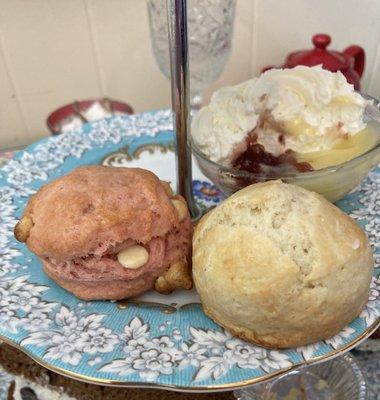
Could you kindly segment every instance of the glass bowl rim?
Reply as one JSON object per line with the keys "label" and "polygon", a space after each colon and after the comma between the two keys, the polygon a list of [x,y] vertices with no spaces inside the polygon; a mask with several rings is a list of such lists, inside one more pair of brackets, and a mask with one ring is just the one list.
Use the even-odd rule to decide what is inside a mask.
{"label": "glass bowl rim", "polygon": [[[305,172],[280,173],[273,175],[266,173],[255,173],[243,170],[239,170],[211,160],[202,152],[196,144],[192,136],[190,134],[190,145],[192,150],[195,154],[196,158],[200,158],[208,164],[222,172],[230,174],[232,176],[237,176],[243,178],[257,178],[266,180],[270,179],[303,178],[309,178],[335,172],[348,166],[358,160],[363,159],[380,149],[380,126],[379,129],[379,139],[375,146],[363,153],[341,164],[326,167],[321,169]],[[365,99],[373,101],[373,106],[378,110],[380,118],[380,101],[364,93],[360,93]],[[379,120],[379,127],[380,125],[380,119]]]}

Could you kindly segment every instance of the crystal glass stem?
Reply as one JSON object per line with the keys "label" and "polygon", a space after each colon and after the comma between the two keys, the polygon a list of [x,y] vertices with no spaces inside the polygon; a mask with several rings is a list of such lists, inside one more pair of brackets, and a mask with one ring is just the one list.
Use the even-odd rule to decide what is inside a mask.
{"label": "crystal glass stem", "polygon": [[[192,109],[198,110],[202,103],[202,94],[206,87],[220,76],[226,65],[231,49],[236,0],[186,0],[187,12],[189,57],[190,69],[190,102]],[[168,41],[167,6],[166,0],[147,0],[149,23],[153,54],[161,71],[166,77],[170,78],[170,62]]]}

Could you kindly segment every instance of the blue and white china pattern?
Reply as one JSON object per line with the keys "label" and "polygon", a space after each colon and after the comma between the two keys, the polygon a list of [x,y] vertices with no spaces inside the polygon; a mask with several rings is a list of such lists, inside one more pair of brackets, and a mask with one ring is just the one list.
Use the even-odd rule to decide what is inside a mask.
{"label": "blue and white china pattern", "polygon": [[[169,314],[158,305],[149,306],[131,303],[123,309],[113,302],[83,302],[59,287],[44,274],[36,257],[13,238],[13,227],[20,216],[29,196],[49,180],[66,173],[79,165],[101,163],[104,158],[123,149],[131,154],[139,147],[149,145],[169,146],[173,141],[171,114],[167,109],[124,117],[116,117],[88,124],[75,132],[41,140],[20,153],[0,170],[0,337],[20,346],[36,359],[53,368],[75,374],[85,379],[122,384],[153,385],[192,390],[210,390],[229,387],[238,387],[244,383],[262,379],[305,362],[331,357],[341,349],[348,347],[376,324],[380,315],[380,247],[376,248],[376,267],[369,301],[360,316],[335,337],[308,346],[278,351],[255,346],[233,337],[204,315],[199,304],[188,304]],[[380,228],[380,169],[376,168],[356,190],[340,202],[339,206],[354,217],[366,230],[373,246],[379,246]],[[198,171],[195,175],[194,190],[197,200],[204,210],[221,202],[221,194]]]}

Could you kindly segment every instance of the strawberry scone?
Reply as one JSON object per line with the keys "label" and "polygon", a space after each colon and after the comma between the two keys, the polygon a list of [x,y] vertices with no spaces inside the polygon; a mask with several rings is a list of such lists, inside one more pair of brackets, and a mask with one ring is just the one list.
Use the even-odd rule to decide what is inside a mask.
{"label": "strawberry scone", "polygon": [[42,261],[45,273],[61,286],[79,298],[86,300],[113,300],[137,296],[154,287],[158,292],[167,294],[177,287],[189,289],[193,286],[189,266],[191,248],[192,224],[185,200],[181,196],[173,194],[168,183],[161,181],[151,172],[137,168],[117,168],[98,166],[84,166],[76,169],[67,175],[53,181],[40,189],[28,202],[23,216],[15,227],[15,235],[18,240],[25,243]]}

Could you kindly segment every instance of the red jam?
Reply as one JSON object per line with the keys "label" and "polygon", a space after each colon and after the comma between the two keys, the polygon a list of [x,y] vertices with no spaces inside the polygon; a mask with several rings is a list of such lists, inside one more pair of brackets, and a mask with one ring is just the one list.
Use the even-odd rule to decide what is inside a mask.
{"label": "red jam", "polygon": [[[278,156],[274,156],[273,154],[266,152],[264,146],[258,143],[257,142],[257,135],[253,134],[248,136],[246,140],[247,149],[233,161],[233,167],[239,170],[247,171],[251,173],[264,173],[269,172],[274,175],[278,172],[284,173],[285,172],[306,172],[314,170],[309,163],[303,162],[298,162],[293,154],[293,152],[289,150]],[[278,141],[282,144],[283,138],[281,134]]]}

